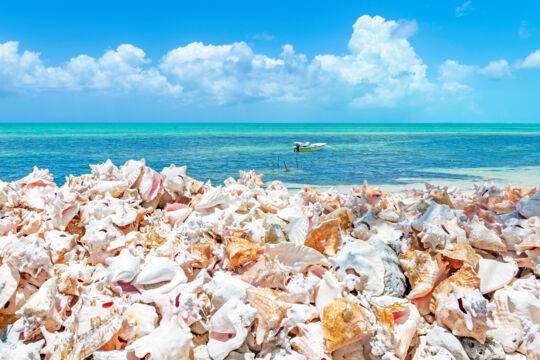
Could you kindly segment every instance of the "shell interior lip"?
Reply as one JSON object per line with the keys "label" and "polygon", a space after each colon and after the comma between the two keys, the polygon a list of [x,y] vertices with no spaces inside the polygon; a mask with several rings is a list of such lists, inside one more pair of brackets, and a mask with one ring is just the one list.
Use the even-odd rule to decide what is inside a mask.
{"label": "shell interior lip", "polygon": [[490,351],[497,356],[538,353],[540,313],[540,196],[538,188],[476,184],[473,191],[427,185],[425,190],[385,192],[366,183],[346,194],[331,189],[321,193],[307,186],[292,195],[279,180],[265,185],[256,171],[240,171],[238,180],[231,178],[217,186],[188,177],[186,166],[171,165],[157,172],[142,159],[116,166],[111,160],[90,167],[90,174],[67,177],[65,185],[58,187],[49,171],[36,168],[26,177],[9,183],[0,181],[0,326],[5,329],[0,346],[0,358],[66,358],[125,359],[130,357],[168,359],[222,360],[235,357],[300,360],[382,358],[423,360],[435,352],[450,358],[465,359]]}

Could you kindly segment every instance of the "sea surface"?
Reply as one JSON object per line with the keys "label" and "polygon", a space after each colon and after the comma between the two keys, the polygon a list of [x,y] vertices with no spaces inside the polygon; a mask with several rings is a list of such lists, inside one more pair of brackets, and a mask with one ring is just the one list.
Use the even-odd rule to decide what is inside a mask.
{"label": "sea surface", "polygon": [[[238,177],[239,170],[253,169],[264,174],[264,181],[280,180],[295,189],[305,184],[320,186],[339,186],[361,184],[364,179],[371,183],[389,187],[421,184],[426,181],[443,184],[466,183],[490,181],[503,184],[511,182],[523,185],[540,185],[540,125],[487,124],[291,124],[103,124],[0,124],[0,180],[9,181],[19,179],[32,171],[33,166],[50,169],[60,185],[69,174],[78,175],[90,172],[89,164],[101,163],[110,158],[118,167],[129,159],[145,159],[147,164],[158,171],[172,163],[178,166],[187,165],[189,175],[200,180],[210,180],[217,185],[229,177]],[[332,147],[319,152],[293,153],[293,141],[325,142]]]}

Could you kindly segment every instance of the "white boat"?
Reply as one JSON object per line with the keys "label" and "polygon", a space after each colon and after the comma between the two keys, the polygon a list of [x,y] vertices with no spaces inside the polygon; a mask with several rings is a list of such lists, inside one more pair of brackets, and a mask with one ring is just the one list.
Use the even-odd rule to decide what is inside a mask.
{"label": "white boat", "polygon": [[297,152],[320,151],[319,150],[323,149],[326,145],[326,143],[315,143],[311,144],[308,142],[295,142],[294,145],[294,151]]}

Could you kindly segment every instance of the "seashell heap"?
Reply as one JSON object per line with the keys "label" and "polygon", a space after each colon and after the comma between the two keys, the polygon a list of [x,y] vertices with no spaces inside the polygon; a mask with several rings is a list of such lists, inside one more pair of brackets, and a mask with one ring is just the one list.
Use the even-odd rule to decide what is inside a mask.
{"label": "seashell heap", "polygon": [[48,170],[37,169],[18,181],[0,183],[0,359],[94,360],[175,359],[198,360],[315,360],[540,359],[540,192],[538,188],[498,187],[484,183],[468,191],[426,185],[426,189],[388,193],[364,184],[346,194],[335,191],[318,192],[308,187],[292,195],[279,180],[266,185],[254,171],[241,172],[238,180],[230,178],[218,187],[189,178],[186,167],[169,166],[157,173],[144,162],[131,160],[118,168],[110,160],[91,167],[91,174],[70,177],[58,188]]}

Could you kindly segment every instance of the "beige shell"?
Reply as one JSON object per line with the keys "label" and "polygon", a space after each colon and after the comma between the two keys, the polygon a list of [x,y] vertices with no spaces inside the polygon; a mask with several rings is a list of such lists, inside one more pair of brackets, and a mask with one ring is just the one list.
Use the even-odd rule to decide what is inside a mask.
{"label": "beige shell", "polygon": [[472,337],[484,344],[489,327],[487,320],[488,312],[487,305],[487,301],[479,291],[480,281],[472,268],[468,266],[464,266],[457,272],[450,277],[440,283],[433,292],[433,297],[431,308],[438,322],[451,329],[454,335]]}
{"label": "beige shell", "polygon": [[313,322],[311,323],[298,325],[298,335],[291,340],[292,349],[293,348],[299,353],[305,356],[306,360],[312,360],[331,359],[331,358],[324,344],[325,343],[324,330],[321,322]]}
{"label": "beige shell", "polygon": [[9,300],[17,289],[19,283],[20,277],[19,272],[14,269],[8,264],[2,264],[0,267],[0,303],[0,308],[3,308],[4,306]]}
{"label": "beige shell", "polygon": [[463,264],[467,264],[473,267],[477,266],[479,258],[467,240],[454,244],[453,249],[444,249],[439,251],[446,259],[453,268],[460,268]]}
{"label": "beige shell", "polygon": [[368,334],[370,329],[370,325],[367,317],[363,309],[358,305],[349,300],[342,298],[336,298],[332,303],[325,308],[322,318],[322,323],[325,337],[327,341],[327,350],[332,351],[341,348],[351,343]]}
{"label": "beige shell", "polygon": [[400,256],[399,260],[404,272],[410,283],[412,288],[410,292],[407,296],[410,299],[420,298],[429,294],[433,290],[438,280],[445,274],[445,266],[441,260],[439,255],[435,256],[431,255],[427,252],[416,250],[410,250]]}
{"label": "beige shell", "polygon": [[275,329],[280,325],[287,312],[290,307],[290,305],[284,302],[282,297],[274,290],[267,288],[249,288],[247,291],[247,298],[248,302],[253,308],[257,309],[256,321],[257,321],[255,338],[258,345],[262,344],[265,339],[267,334],[270,330]]}
{"label": "beige shell", "polygon": [[263,252],[262,248],[248,240],[243,238],[232,236],[227,239],[227,245],[225,249],[229,266],[234,267],[245,264],[256,259],[257,256]]}
{"label": "beige shell", "polygon": [[266,287],[283,289],[285,287],[287,279],[289,275],[289,271],[283,268],[280,262],[274,260],[265,253],[258,258],[256,262],[247,265],[246,271],[241,274],[242,280],[252,285],[259,287]]}
{"label": "beige shell", "polygon": [[328,256],[334,256],[338,252],[338,248],[341,242],[341,229],[342,219],[330,219],[332,220],[327,220],[320,223],[309,233],[304,244],[304,245],[312,248]]}

